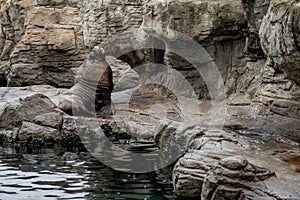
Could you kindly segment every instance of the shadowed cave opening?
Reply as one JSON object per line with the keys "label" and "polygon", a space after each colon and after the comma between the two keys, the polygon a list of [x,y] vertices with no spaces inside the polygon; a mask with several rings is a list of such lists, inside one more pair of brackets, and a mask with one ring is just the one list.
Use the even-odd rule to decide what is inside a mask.
{"label": "shadowed cave opening", "polygon": [[4,75],[0,75],[0,87],[7,87],[7,80],[5,76]]}

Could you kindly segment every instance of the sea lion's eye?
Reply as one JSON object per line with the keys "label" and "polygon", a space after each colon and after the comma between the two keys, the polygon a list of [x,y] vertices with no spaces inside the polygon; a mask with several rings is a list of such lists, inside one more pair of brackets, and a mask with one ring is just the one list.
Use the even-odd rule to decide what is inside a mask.
{"label": "sea lion's eye", "polygon": [[89,59],[91,60],[95,60],[95,53],[93,52],[92,51],[89,55]]}

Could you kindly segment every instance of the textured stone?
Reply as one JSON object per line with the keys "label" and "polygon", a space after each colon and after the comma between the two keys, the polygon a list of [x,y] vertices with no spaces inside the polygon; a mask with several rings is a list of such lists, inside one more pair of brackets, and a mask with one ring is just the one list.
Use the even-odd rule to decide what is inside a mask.
{"label": "textured stone", "polygon": [[[201,199],[207,200],[212,199],[212,200],[223,199],[229,199],[236,200],[240,199],[243,193],[243,190],[249,190],[253,184],[253,183],[265,180],[275,175],[275,174],[266,169],[258,167],[248,163],[248,161],[238,155],[233,157],[227,157],[220,160],[219,165],[215,166],[207,175],[202,186],[202,190]],[[255,195],[255,199],[262,198],[259,196],[263,196],[266,198],[270,198],[273,196],[268,196],[268,194],[264,194],[262,195]],[[255,188],[251,189],[255,191]]]}
{"label": "textured stone", "polygon": [[267,12],[269,7],[270,3],[271,0],[242,0],[244,10],[245,10],[246,17],[248,21],[256,30],[258,32],[260,28],[262,21],[263,18]]}
{"label": "textured stone", "polygon": [[[12,85],[49,84],[57,86],[70,87],[74,82],[74,73],[81,63],[87,52],[84,46],[90,47],[98,43],[107,43],[112,47],[110,39],[115,34],[121,35],[124,31],[143,26],[170,28],[191,37],[205,47],[219,68],[225,84],[227,94],[240,92],[245,93],[255,94],[264,72],[265,59],[261,56],[258,35],[260,29],[260,38],[266,54],[274,60],[277,65],[284,61],[287,65],[286,70],[281,67],[294,82],[297,74],[288,69],[297,65],[298,32],[297,25],[297,1],[280,5],[280,1],[249,1],[245,0],[241,2],[233,1],[144,1],[140,0],[132,1],[118,1],[104,0],[100,5],[98,1],[26,1],[10,2],[2,0],[1,12],[0,45],[1,57],[6,63],[1,64],[0,77],[5,86],[7,81]],[[156,61],[164,63],[176,69],[189,81],[199,97],[210,97],[204,82],[199,75],[189,64],[166,51],[159,60],[155,60],[153,50],[140,50],[121,56],[121,59],[127,62],[133,67],[143,63]],[[271,29],[270,22],[278,17],[274,10],[278,8],[281,13],[287,8],[294,28],[292,33],[286,36],[268,37]],[[120,48],[130,49],[132,45],[125,34],[113,43],[119,48],[106,47],[112,55]],[[288,46],[287,52],[294,52],[295,55],[287,56],[282,60],[277,54],[281,53],[274,48],[268,48],[272,44],[280,44]],[[250,25],[246,31],[246,22],[243,18],[243,7],[245,10],[247,19]],[[176,80],[171,80],[179,89],[181,84],[176,85]],[[295,35],[295,43],[291,39],[290,35]],[[251,62],[247,62],[245,55],[249,56]],[[157,38],[157,41],[162,42],[162,38]],[[11,61],[7,60],[11,57]]]}
{"label": "textured stone", "polygon": [[[49,86],[33,86],[35,87],[11,88],[0,88],[1,101],[0,106],[0,118],[1,122],[0,135],[1,144],[13,144],[45,147],[50,145],[59,144],[67,148],[74,147],[87,148],[93,152],[106,152],[110,149],[105,139],[121,145],[123,150],[119,149],[114,151],[117,155],[127,153],[123,151],[148,150],[146,151],[158,150],[162,151],[161,159],[150,163],[155,166],[161,162],[169,164],[179,159],[174,168],[173,177],[174,188],[176,195],[185,198],[219,199],[225,197],[229,199],[249,198],[260,199],[266,199],[270,198],[279,199],[291,198],[298,199],[300,195],[298,191],[299,186],[297,157],[293,158],[299,153],[299,143],[284,137],[280,123],[286,121],[290,128],[297,123],[289,118],[251,118],[257,125],[264,124],[265,129],[239,130],[235,133],[228,130],[213,129],[206,124],[210,117],[207,107],[198,112],[192,105],[182,112],[174,99],[165,99],[155,96],[138,96],[132,95],[135,88],[115,93],[112,99],[116,106],[116,114],[110,118],[91,118],[68,116],[57,112],[54,103],[63,91]],[[234,116],[239,115],[247,117],[249,105],[235,110],[238,106],[233,106],[228,114]],[[278,101],[275,106],[283,108],[294,106],[288,101]],[[192,101],[185,100],[185,104],[190,105]],[[168,114],[172,111],[176,116]],[[274,177],[272,172],[276,173],[277,177]],[[153,103],[161,105],[159,107]]]}
{"label": "textured stone", "polygon": [[242,157],[240,156],[233,156],[235,157],[231,157],[225,158],[220,160],[219,164],[222,166],[232,170],[236,170],[239,169],[244,168],[248,165],[248,161]]}
{"label": "textured stone", "polygon": [[[207,130],[198,126],[199,121],[208,128],[210,119],[206,117],[211,108],[201,103],[201,112],[191,105],[191,109],[179,108],[176,103],[162,99],[171,93],[154,85],[135,90],[138,82],[147,80],[154,72],[156,77],[180,91],[190,92],[175,75],[172,70],[158,70],[152,65],[153,69],[139,70],[138,66],[154,62],[165,65],[178,72],[190,83],[200,98],[210,98],[208,90],[204,81],[196,70],[188,62],[172,52],[172,40],[181,39],[175,34],[163,38],[159,31],[156,38],[141,38],[155,46],[163,47],[166,51],[157,51],[152,48],[135,50],[112,59],[116,89],[120,92],[112,94],[119,113],[114,118],[118,123],[103,121],[99,124],[96,120],[88,119],[82,120],[82,124],[75,123],[75,119],[63,115],[63,123],[59,114],[55,110],[55,105],[44,96],[40,95],[27,97],[37,93],[43,93],[56,103],[62,90],[41,86],[18,89],[0,89],[0,135],[11,141],[16,140],[19,133],[22,141],[32,143],[30,136],[40,143],[43,137],[37,131],[45,131],[48,135],[60,133],[63,137],[60,143],[71,145],[79,143],[79,133],[89,133],[96,137],[100,124],[105,125],[104,130],[114,139],[113,135],[138,139],[153,138],[164,151],[182,154],[188,151],[177,163],[174,170],[174,186],[176,194],[185,197],[200,197],[203,192],[202,199],[277,199],[300,199],[297,169],[297,163],[290,157],[281,162],[277,151],[298,151],[300,110],[299,65],[299,1],[267,0],[242,1],[174,0],[167,1],[155,0],[104,0],[100,2],[96,0],[28,0],[12,1],[0,0],[0,86],[17,85],[48,84],[65,88],[73,85],[75,73],[85,57],[88,49],[99,43],[104,45],[108,53],[114,56],[123,49],[131,51],[135,47],[130,38],[124,31],[145,26],[156,28],[169,28],[187,35],[204,47],[218,67],[223,79],[229,100],[228,115],[225,122],[225,128],[235,129],[239,134],[218,130]],[[264,179],[270,175],[268,171],[257,166],[275,171],[278,178]],[[184,126],[180,125],[183,119],[192,124]],[[184,100],[183,105],[188,107],[191,103]],[[184,118],[184,114],[191,114],[189,119]],[[111,41],[114,35],[118,35],[117,40]],[[190,49],[183,44],[180,48]],[[236,157],[243,156],[245,160]]]}
{"label": "textured stone", "polygon": [[27,122],[23,121],[19,131],[18,134],[18,139],[20,143],[24,143],[36,145],[40,145],[45,146],[49,144],[55,144],[59,136],[60,137],[61,136],[60,132],[56,129],[48,127],[42,126],[29,122]]}
{"label": "textured stone", "polygon": [[[55,110],[56,106],[45,94],[53,98],[52,99],[56,101],[56,96],[61,92],[58,90],[53,91],[53,87],[41,86],[34,86],[36,87],[20,88],[8,88],[0,90],[1,97],[1,101],[7,102],[1,105],[0,114],[0,125],[1,123],[0,131],[2,136],[7,139],[7,143],[14,143],[18,142],[22,144],[26,143],[34,145],[46,146],[60,140],[57,137],[61,135],[59,130],[62,122],[62,114]],[[47,132],[44,138],[43,136],[43,131]]]}
{"label": "textured stone", "polygon": [[33,120],[36,124],[39,124],[44,126],[48,126],[56,129],[60,129],[62,124],[63,118],[61,113],[55,112],[50,112],[52,113],[41,114],[36,116]]}
{"label": "textured stone", "polygon": [[228,105],[233,106],[243,106],[250,105],[251,103],[251,102],[246,96],[244,93],[235,93],[231,95],[228,98]]}

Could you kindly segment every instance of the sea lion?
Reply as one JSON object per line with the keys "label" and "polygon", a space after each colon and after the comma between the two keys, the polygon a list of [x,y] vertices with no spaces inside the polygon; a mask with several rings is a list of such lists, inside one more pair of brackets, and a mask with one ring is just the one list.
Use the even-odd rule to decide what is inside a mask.
{"label": "sea lion", "polygon": [[111,68],[107,62],[105,56],[105,50],[99,46],[95,46],[89,54],[83,65],[83,68],[80,74],[79,79],[75,85],[65,92],[61,101],[59,102],[58,107],[66,113],[72,115],[76,115],[91,116],[95,111],[105,115],[110,115],[114,114],[114,108],[111,99],[111,93],[113,89],[113,77]]}

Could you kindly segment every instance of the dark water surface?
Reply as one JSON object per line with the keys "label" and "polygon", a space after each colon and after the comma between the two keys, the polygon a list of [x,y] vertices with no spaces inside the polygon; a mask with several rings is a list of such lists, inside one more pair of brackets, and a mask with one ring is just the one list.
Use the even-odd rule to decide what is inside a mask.
{"label": "dark water surface", "polygon": [[137,199],[148,200],[174,200],[170,167],[154,172],[139,174],[132,174],[116,171],[105,166],[85,152],[76,154],[70,153],[65,153],[57,149],[47,149],[32,153],[28,153],[28,151],[19,152],[12,148],[4,148],[0,147],[0,200],[31,200],[40,199],[44,200],[57,199],[79,199],[104,200],[108,199],[127,200],[133,200]]}

